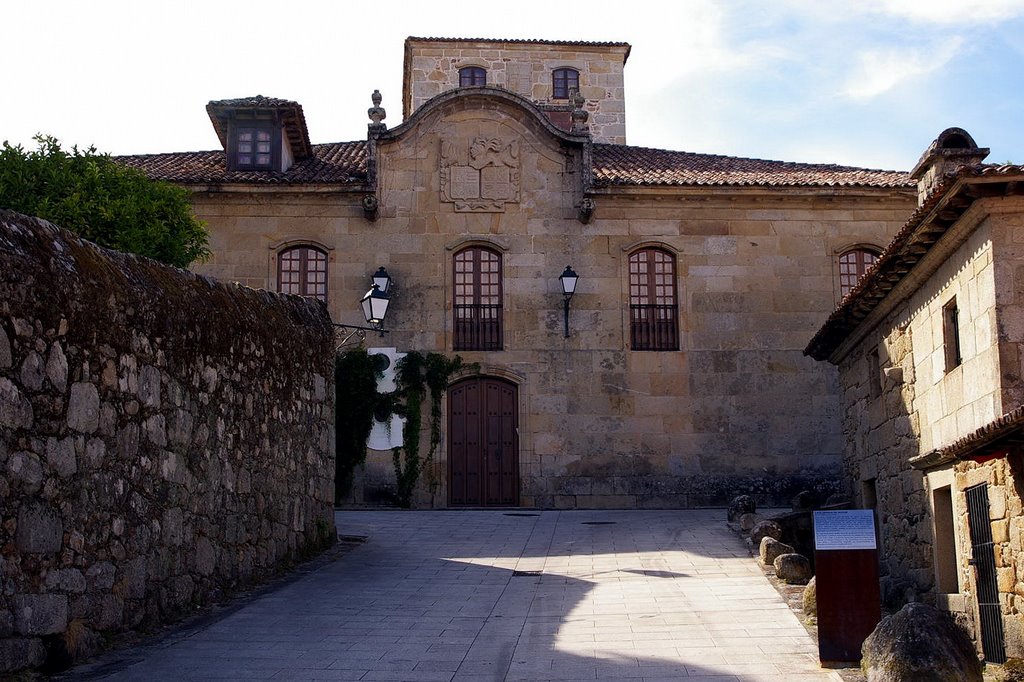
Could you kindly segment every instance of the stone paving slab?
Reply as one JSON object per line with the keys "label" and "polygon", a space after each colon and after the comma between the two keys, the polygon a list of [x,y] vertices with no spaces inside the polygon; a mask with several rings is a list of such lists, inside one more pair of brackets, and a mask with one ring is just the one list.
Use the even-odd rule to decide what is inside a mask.
{"label": "stone paving slab", "polygon": [[817,665],[816,645],[724,522],[722,511],[544,511],[532,516],[491,511],[338,511],[339,533],[369,536],[366,544],[195,631],[135,650],[114,652],[63,677],[77,680],[389,680],[397,682],[600,680],[718,682],[840,682],[840,676]]}

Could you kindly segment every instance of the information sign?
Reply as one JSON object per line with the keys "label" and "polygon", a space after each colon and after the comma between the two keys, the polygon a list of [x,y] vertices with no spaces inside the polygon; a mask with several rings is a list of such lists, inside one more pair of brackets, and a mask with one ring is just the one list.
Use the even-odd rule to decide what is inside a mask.
{"label": "information sign", "polygon": [[876,549],[873,510],[836,510],[834,511],[817,511],[813,512],[815,545],[816,550],[853,550]]}

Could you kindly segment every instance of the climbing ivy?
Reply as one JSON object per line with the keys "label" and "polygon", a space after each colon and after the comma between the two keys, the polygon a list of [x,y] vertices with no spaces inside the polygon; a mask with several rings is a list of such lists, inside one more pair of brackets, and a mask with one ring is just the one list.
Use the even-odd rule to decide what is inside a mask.
{"label": "climbing ivy", "polygon": [[335,369],[336,397],[335,410],[336,448],[335,501],[339,501],[350,492],[354,470],[366,460],[367,440],[371,431],[375,414],[378,410],[382,398],[377,392],[377,380],[383,374],[379,365],[363,346],[359,346],[340,353],[336,356]]}
{"label": "climbing ivy", "polygon": [[[396,500],[399,507],[408,508],[411,504],[411,498],[424,464],[432,461],[441,439],[441,400],[451,376],[465,367],[460,356],[448,359],[444,354],[432,353],[424,354],[414,351],[406,354],[398,363],[396,369],[397,392],[401,397],[401,406],[396,405],[396,411],[406,419],[403,429],[403,445],[393,449],[393,460],[397,482]],[[429,393],[430,403],[430,435],[428,451],[424,457],[420,456],[420,436],[422,425],[423,402]],[[436,480],[431,479],[431,487],[436,486]]]}
{"label": "climbing ivy", "polygon": [[[338,354],[336,361],[336,457],[335,500],[339,500],[349,494],[355,469],[365,462],[368,440],[375,419],[389,424],[392,413],[404,417],[402,445],[393,449],[393,459],[396,476],[396,504],[408,508],[425,463],[432,461],[441,440],[441,400],[451,378],[458,371],[476,366],[465,365],[460,357],[449,358],[439,353],[408,352],[396,365],[396,390],[392,393],[377,393],[377,383],[383,369],[376,358],[383,357],[369,352],[361,345]],[[429,419],[430,431],[428,452],[420,457],[420,443],[424,400],[430,399]],[[431,477],[431,489],[438,483]]]}

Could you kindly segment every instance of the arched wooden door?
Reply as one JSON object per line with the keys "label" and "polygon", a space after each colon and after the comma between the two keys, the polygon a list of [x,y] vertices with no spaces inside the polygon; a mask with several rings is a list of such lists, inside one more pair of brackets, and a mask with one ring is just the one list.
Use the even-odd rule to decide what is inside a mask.
{"label": "arched wooden door", "polygon": [[448,472],[449,502],[450,506],[517,506],[519,502],[518,399],[516,385],[491,377],[472,377],[452,385],[448,390],[449,430]]}

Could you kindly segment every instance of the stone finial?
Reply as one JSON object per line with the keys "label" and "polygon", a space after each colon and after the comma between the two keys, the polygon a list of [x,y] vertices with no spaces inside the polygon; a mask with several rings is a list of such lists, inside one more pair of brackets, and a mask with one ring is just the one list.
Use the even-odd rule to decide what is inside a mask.
{"label": "stone finial", "polygon": [[368,109],[368,116],[372,122],[367,126],[371,132],[381,132],[387,128],[383,121],[386,117],[386,110],[380,106],[382,99],[379,90],[375,89],[371,95],[372,107]]}
{"label": "stone finial", "polygon": [[577,134],[589,132],[586,124],[589,117],[588,112],[583,108],[585,104],[585,100],[578,90],[573,92],[572,99],[574,108],[571,113],[572,127],[572,132]]}
{"label": "stone finial", "polygon": [[955,127],[944,130],[928,147],[910,174],[911,178],[917,180],[919,205],[923,204],[932,191],[940,184],[946,175],[966,166],[978,164],[986,158],[991,150],[987,148],[979,148],[969,133],[965,129]]}

